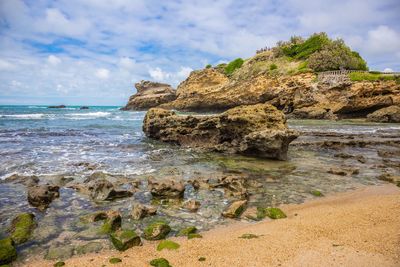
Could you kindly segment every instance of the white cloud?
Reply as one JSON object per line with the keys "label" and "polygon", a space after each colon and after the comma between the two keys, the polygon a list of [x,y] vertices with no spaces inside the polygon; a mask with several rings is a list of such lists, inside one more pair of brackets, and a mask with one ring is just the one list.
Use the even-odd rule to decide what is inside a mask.
{"label": "white cloud", "polygon": [[5,60],[0,59],[0,71],[3,71],[12,70],[16,67],[13,64]]}
{"label": "white cloud", "polygon": [[400,51],[400,33],[387,26],[382,25],[369,31],[367,37],[365,44],[364,44],[371,53],[378,54],[396,53]]}
{"label": "white cloud", "polygon": [[389,68],[386,68],[382,71],[387,72],[393,72],[393,69]]}
{"label": "white cloud", "polygon": [[161,68],[157,67],[156,68],[152,69],[154,68],[149,69],[149,73],[150,77],[156,81],[163,82],[164,82],[170,78],[170,74],[166,72],[164,72]]}
{"label": "white cloud", "polygon": [[123,57],[121,58],[120,58],[119,62],[119,66],[124,69],[129,70],[133,69],[135,66],[135,62],[136,64],[135,60],[132,59],[128,57]]}
{"label": "white cloud", "polygon": [[177,74],[178,77],[182,79],[186,79],[193,70],[192,68],[188,67],[181,67],[180,71]]}
{"label": "white cloud", "polygon": [[109,70],[104,68],[99,68],[101,69],[97,69],[95,73],[95,76],[100,79],[105,80],[109,79],[110,72]]}
{"label": "white cloud", "polygon": [[47,60],[51,65],[55,66],[61,63],[61,59],[56,56],[52,55],[49,55]]}

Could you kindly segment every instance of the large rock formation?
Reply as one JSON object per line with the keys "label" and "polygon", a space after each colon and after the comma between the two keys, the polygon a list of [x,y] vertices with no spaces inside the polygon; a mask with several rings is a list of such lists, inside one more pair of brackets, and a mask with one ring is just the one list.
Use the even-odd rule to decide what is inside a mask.
{"label": "large rock formation", "polygon": [[176,99],[175,91],[170,85],[166,84],[148,81],[141,81],[140,83],[136,83],[135,86],[137,90],[136,94],[131,96],[126,106],[121,109],[126,110],[146,110],[150,108],[155,107],[161,104],[167,103]]}
{"label": "large rock formation", "polygon": [[287,152],[289,143],[297,137],[297,133],[287,128],[285,115],[273,106],[268,104],[260,104],[256,105],[246,105],[230,109],[218,115],[198,116],[182,116],[178,115],[174,112],[158,108],[150,109],[146,114],[143,125],[143,130],[148,137],[185,146],[206,148],[218,151],[225,152],[247,154],[263,157],[284,160],[287,158]]}
{"label": "large rock formation", "polygon": [[269,103],[295,118],[330,119],[353,117],[363,117],[379,109],[393,105],[400,105],[400,84],[394,80],[387,80],[352,82],[348,79],[346,81],[326,82],[318,80],[317,75],[311,72],[301,73],[296,67],[297,62],[287,62],[275,72],[265,69],[273,60],[267,51],[245,61],[241,68],[235,71],[232,75],[228,76],[218,67],[194,71],[177,87],[177,100],[161,105],[162,108],[192,111],[226,110],[235,106],[263,103]]}

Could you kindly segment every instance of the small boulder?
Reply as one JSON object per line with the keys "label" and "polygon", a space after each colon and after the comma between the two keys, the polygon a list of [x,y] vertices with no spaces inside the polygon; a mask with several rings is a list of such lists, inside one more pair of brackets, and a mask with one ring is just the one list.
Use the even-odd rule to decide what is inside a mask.
{"label": "small boulder", "polygon": [[176,235],[177,236],[188,236],[189,234],[193,234],[197,232],[197,228],[195,226],[191,226],[180,230]]}
{"label": "small boulder", "polygon": [[165,238],[171,230],[170,226],[167,223],[163,222],[153,222],[144,229],[144,238],[147,240],[160,240]]}
{"label": "small boulder", "polygon": [[100,232],[104,234],[113,232],[114,231],[115,231],[121,227],[122,218],[120,212],[112,210],[106,212],[106,218],[104,223],[101,228]]}
{"label": "small boulder", "polygon": [[239,201],[235,201],[228,206],[222,213],[222,216],[230,218],[238,218],[242,213],[245,209],[247,202],[247,200],[241,200]]}
{"label": "small boulder", "polygon": [[36,223],[34,219],[36,217],[31,213],[21,213],[13,219],[10,229],[10,236],[13,241],[17,245],[24,243],[30,238],[33,231],[36,226]]}
{"label": "small boulder", "polygon": [[99,201],[112,200],[118,198],[128,197],[133,195],[134,194],[130,191],[126,190],[116,190],[114,189],[114,185],[110,182],[104,179],[99,179],[101,180],[93,180],[89,182],[88,187],[89,192],[90,196],[93,200]]}
{"label": "small boulder", "polygon": [[54,199],[59,197],[59,188],[58,186],[46,185],[37,185],[30,187],[28,190],[28,201],[32,206],[36,207],[40,210],[45,210],[50,204]]}
{"label": "small boulder", "polygon": [[177,181],[170,179],[161,181],[157,181],[151,177],[148,180],[148,189],[154,197],[169,198],[183,198],[184,193],[185,189],[184,183],[181,181]]}
{"label": "small boulder", "polygon": [[257,207],[257,218],[262,219],[266,217],[268,217],[272,219],[280,219],[288,217],[286,215],[281,209],[272,207],[268,208],[263,208],[259,207],[258,209]]}
{"label": "small boulder", "polygon": [[17,256],[17,252],[14,246],[13,242],[11,238],[8,238],[0,240],[0,265],[7,264],[8,264],[15,260]]}
{"label": "small boulder", "polygon": [[134,203],[133,206],[131,213],[132,218],[135,220],[139,220],[147,216],[151,216],[156,214],[157,212],[157,207],[152,206],[144,205],[140,203]]}
{"label": "small boulder", "polygon": [[154,259],[150,261],[150,265],[156,267],[171,267],[171,266],[168,261],[164,258],[156,258],[158,259]]}
{"label": "small boulder", "polygon": [[183,208],[191,212],[195,212],[200,208],[201,204],[199,201],[192,199],[188,200],[183,203]]}
{"label": "small boulder", "polygon": [[141,240],[139,236],[137,235],[135,231],[131,230],[120,230],[110,234],[110,239],[115,248],[120,251],[124,251],[134,246],[140,246],[141,244]]}

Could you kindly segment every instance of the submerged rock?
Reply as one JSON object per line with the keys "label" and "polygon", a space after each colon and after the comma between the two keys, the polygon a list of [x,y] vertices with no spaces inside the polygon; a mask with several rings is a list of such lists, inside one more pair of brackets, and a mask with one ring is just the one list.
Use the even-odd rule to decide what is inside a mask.
{"label": "submerged rock", "polygon": [[66,108],[66,106],[64,105],[56,105],[54,106],[48,106],[48,108],[52,108],[56,109],[61,108]]}
{"label": "submerged rock", "polygon": [[28,187],[30,187],[38,184],[40,180],[37,176],[33,175],[28,176],[16,174],[11,174],[13,175],[9,176],[3,180],[0,180],[0,183],[17,183],[22,184]]}
{"label": "submerged rock", "polygon": [[400,175],[395,176],[397,175],[385,174],[383,174],[379,176],[378,179],[392,183],[398,186],[399,188],[400,186]]}
{"label": "submerged rock", "polygon": [[138,246],[141,245],[141,240],[139,236],[137,235],[135,231],[131,230],[119,230],[114,233],[110,234],[110,239],[115,248],[120,251],[124,251],[134,246]]}
{"label": "submerged rock", "polygon": [[201,204],[199,201],[192,199],[188,200],[183,203],[183,208],[189,211],[194,212],[195,212],[200,208]]}
{"label": "submerged rock", "polygon": [[21,244],[27,241],[31,236],[33,231],[36,226],[36,223],[34,219],[36,217],[31,213],[21,213],[14,218],[11,224],[10,231],[10,236],[13,241],[17,245]]}
{"label": "submerged rock", "polygon": [[394,105],[384,108],[380,109],[370,114],[368,114],[367,119],[369,121],[376,122],[395,123],[400,123],[400,106],[396,106]]}
{"label": "submerged rock", "polygon": [[182,181],[178,181],[170,179],[163,180],[159,181],[151,177],[149,177],[148,182],[148,189],[154,197],[169,198],[182,198],[184,194],[185,188],[184,184]]}
{"label": "submerged rock", "polygon": [[48,249],[47,253],[44,258],[48,260],[64,260],[69,258],[73,256],[75,247],[70,245],[66,245],[64,246],[53,246]]}
{"label": "submerged rock", "polygon": [[237,218],[242,214],[245,209],[247,202],[247,200],[241,200],[239,201],[235,201],[228,206],[222,213],[222,216],[230,218]]}
{"label": "submerged rock", "polygon": [[110,233],[114,231],[115,231],[121,227],[122,219],[121,214],[117,211],[116,211],[111,210],[106,212],[106,218],[103,225],[102,226],[100,232],[104,234],[106,233]]}
{"label": "submerged rock", "polygon": [[45,210],[50,204],[54,199],[59,197],[59,187],[57,186],[45,185],[35,185],[37,186],[33,186],[28,189],[28,201],[32,206],[36,207],[40,210]]}
{"label": "submerged rock", "polygon": [[155,107],[162,104],[167,103],[176,99],[175,91],[170,85],[166,84],[148,81],[142,81],[139,83],[134,84],[138,92],[135,95],[131,96],[126,106],[121,110],[146,110],[150,108]]}
{"label": "submerged rock", "polygon": [[98,242],[90,242],[84,245],[80,246],[79,245],[76,249],[76,253],[79,255],[91,253],[96,253],[100,252],[103,248],[103,247],[102,243]]}
{"label": "submerged rock", "polygon": [[157,207],[152,206],[144,205],[140,203],[134,203],[133,206],[131,213],[131,215],[134,220],[138,220],[143,218],[147,216],[151,216],[156,214],[157,212]]}
{"label": "submerged rock", "polygon": [[166,223],[164,222],[153,222],[144,229],[144,238],[148,240],[160,240],[165,238],[171,230],[170,226]]}
{"label": "submerged rock", "polygon": [[197,232],[197,228],[194,226],[190,226],[180,230],[176,235],[177,236],[188,236],[189,234],[193,234]]}
{"label": "submerged rock", "polygon": [[0,240],[0,265],[6,264],[10,263],[15,260],[17,256],[17,252],[14,246],[13,242],[11,238],[8,238]]}
{"label": "submerged rock", "polygon": [[148,111],[143,122],[143,130],[148,137],[171,143],[175,143],[184,146],[205,148],[222,152],[238,153],[263,157],[283,160],[287,159],[287,152],[289,143],[297,137],[297,133],[287,127],[285,115],[280,111],[271,105],[267,104],[258,104],[233,108],[219,115],[197,116],[181,116],[172,111],[155,108]]}

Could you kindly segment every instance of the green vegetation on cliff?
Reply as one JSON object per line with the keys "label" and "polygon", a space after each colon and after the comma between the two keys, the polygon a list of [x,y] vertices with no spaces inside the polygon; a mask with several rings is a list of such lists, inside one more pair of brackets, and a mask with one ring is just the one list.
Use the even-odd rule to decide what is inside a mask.
{"label": "green vegetation on cliff", "polygon": [[227,65],[226,66],[224,70],[225,70],[225,74],[229,76],[230,75],[237,69],[241,67],[243,65],[244,61],[243,59],[239,58],[236,59],[232,61]]}
{"label": "green vegetation on cliff", "polygon": [[400,82],[400,76],[390,75],[386,74],[382,74],[378,72],[352,72],[354,73],[350,73],[349,76],[351,81],[385,81],[394,80],[398,82]]}

